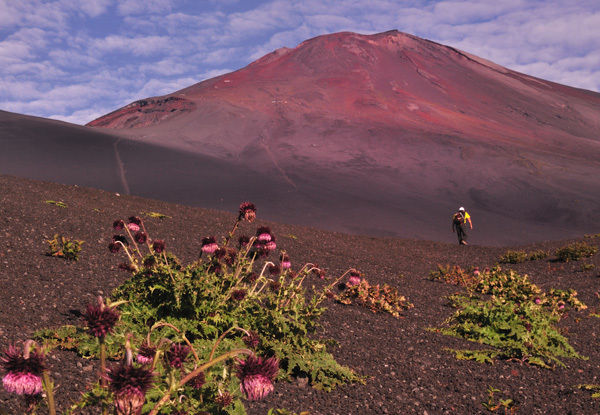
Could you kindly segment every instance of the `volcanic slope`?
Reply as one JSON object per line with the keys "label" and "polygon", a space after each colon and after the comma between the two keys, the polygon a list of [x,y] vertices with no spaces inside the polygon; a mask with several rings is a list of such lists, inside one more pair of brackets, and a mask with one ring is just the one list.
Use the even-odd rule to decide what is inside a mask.
{"label": "volcanic slope", "polygon": [[[473,214],[475,225],[472,241],[493,244],[528,240],[534,234],[550,238],[579,235],[600,220],[600,141],[600,94],[568,87],[521,74],[464,52],[396,31],[370,35],[338,33],[308,40],[293,49],[279,49],[240,70],[190,86],[171,95],[135,102],[89,124],[142,140],[224,160],[247,169],[247,174],[265,173],[286,189],[260,204],[277,206],[267,214],[274,219],[356,233],[442,239],[450,234],[450,214],[462,204]],[[509,224],[518,224],[519,231],[506,232]]]}
{"label": "volcanic slope", "polygon": [[600,219],[600,143],[600,94],[540,80],[504,68],[467,53],[399,32],[394,31],[368,36],[345,32],[313,38],[292,49],[280,49],[235,72],[202,82],[172,94],[138,101],[90,123],[85,127],[0,111],[0,173],[91,187],[182,204],[225,210],[245,199],[260,204],[262,216],[271,220],[351,233],[456,242],[450,228],[450,215],[460,206],[465,206],[475,220],[469,243],[497,245],[581,236],[594,231]]}

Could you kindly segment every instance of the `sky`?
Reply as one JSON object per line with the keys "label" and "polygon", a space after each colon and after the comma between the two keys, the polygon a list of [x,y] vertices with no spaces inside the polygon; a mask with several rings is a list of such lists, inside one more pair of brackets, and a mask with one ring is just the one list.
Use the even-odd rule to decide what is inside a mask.
{"label": "sky", "polygon": [[321,35],[345,31],[367,34],[379,33],[394,29],[471,53],[517,71],[562,84],[600,92],[600,0],[486,0],[474,1],[394,0],[33,0],[0,0],[0,110],[61,120],[76,124],[84,124],[139,99],[168,94],[207,79],[236,70],[281,47],[293,48],[308,39]]}

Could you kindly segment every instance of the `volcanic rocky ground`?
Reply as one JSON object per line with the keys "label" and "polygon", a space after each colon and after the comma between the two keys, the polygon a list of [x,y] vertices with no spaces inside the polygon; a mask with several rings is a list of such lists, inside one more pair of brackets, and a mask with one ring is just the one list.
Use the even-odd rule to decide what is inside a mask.
{"label": "volcanic rocky ground", "polygon": [[[398,289],[414,306],[397,319],[387,314],[374,313],[359,306],[330,303],[322,319],[322,330],[312,335],[336,340],[340,344],[330,350],[339,362],[368,377],[366,384],[344,385],[327,394],[294,381],[276,383],[274,392],[260,402],[246,402],[249,415],[265,415],[270,408],[286,408],[295,412],[308,411],[314,415],[415,414],[483,414],[489,385],[501,390],[496,398],[515,400],[519,414],[559,414],[590,415],[600,413],[600,402],[574,385],[600,383],[600,323],[590,312],[600,312],[600,300],[597,295],[600,273],[600,253],[586,260],[565,263],[556,261],[555,250],[577,240],[599,247],[600,239],[592,238],[537,242],[518,246],[483,246],[472,237],[472,244],[460,247],[451,237],[448,243],[421,240],[350,235],[306,227],[265,221],[261,217],[262,206],[258,204],[258,218],[252,225],[244,223],[239,233],[253,234],[258,225],[268,225],[277,237],[278,247],[289,252],[294,269],[310,261],[328,269],[329,276],[338,276],[350,267],[360,269],[370,283],[386,283]],[[227,212],[195,208],[86,188],[41,182],[1,175],[0,181],[0,348],[5,349],[11,342],[22,342],[39,329],[81,323],[80,313],[98,294],[106,296],[130,275],[117,268],[123,259],[108,252],[107,245],[112,235],[112,220],[133,215],[142,215],[151,237],[164,239],[169,250],[186,263],[197,259],[202,236],[225,235],[235,220],[238,201]],[[439,265],[478,266],[482,268],[494,265],[509,250],[547,250],[552,254],[546,259],[504,266],[526,275],[546,291],[552,288],[575,289],[589,308],[579,312],[569,311],[560,323],[561,329],[577,352],[588,359],[563,359],[566,368],[544,369],[515,361],[496,361],[493,365],[457,360],[444,348],[468,348],[477,346],[465,341],[424,330],[428,327],[439,326],[453,311],[444,298],[462,288],[428,280],[429,272]],[[54,350],[47,360],[57,387],[59,413],[97,376],[98,362],[81,359],[74,353]],[[57,233],[85,242],[77,263],[47,256],[47,240]],[[21,399],[0,391],[0,413],[15,415],[23,413]],[[148,217],[142,212],[156,212],[168,216],[165,220]],[[593,269],[583,271],[582,262],[593,265]],[[66,207],[49,202],[63,202]]]}

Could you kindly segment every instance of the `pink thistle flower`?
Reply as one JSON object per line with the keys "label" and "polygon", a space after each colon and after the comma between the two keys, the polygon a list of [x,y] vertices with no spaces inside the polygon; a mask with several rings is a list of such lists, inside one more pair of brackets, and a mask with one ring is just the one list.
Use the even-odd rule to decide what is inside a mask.
{"label": "pink thistle flower", "polygon": [[151,345],[145,342],[138,348],[138,353],[136,357],[137,362],[141,364],[151,364],[154,359],[157,349],[156,347]]}
{"label": "pink thistle flower", "polygon": [[162,240],[154,240],[152,246],[152,248],[154,252],[159,254],[165,251],[166,247],[166,245],[164,241]]}
{"label": "pink thistle flower", "polygon": [[108,248],[111,253],[115,253],[119,252],[121,246],[122,245],[114,241],[111,241],[108,246]]}
{"label": "pink thistle flower", "polygon": [[225,391],[226,392],[219,392],[219,394],[215,399],[215,403],[222,408],[225,408],[230,405],[233,401],[233,397],[229,392]]}
{"label": "pink thistle flower", "polygon": [[243,217],[246,221],[251,222],[255,219],[257,210],[255,205],[253,203],[247,202],[243,202],[239,207],[239,217],[241,218]]}
{"label": "pink thistle flower", "polygon": [[118,231],[120,231],[124,228],[125,224],[123,220],[115,220],[113,223],[113,228]]}
{"label": "pink thistle flower", "polygon": [[281,283],[278,281],[271,281],[269,284],[269,288],[272,292],[276,292],[280,290],[281,288]]}
{"label": "pink thistle flower", "polygon": [[360,277],[353,275],[349,277],[348,286],[360,285],[361,281]]}
{"label": "pink thistle flower", "polygon": [[268,270],[271,275],[276,276],[280,275],[281,273],[281,268],[279,265],[275,264],[272,264],[268,265]]}
{"label": "pink thistle flower", "polygon": [[224,248],[217,248],[214,253],[214,257],[218,259],[219,260],[224,259],[227,254],[227,250]]}
{"label": "pink thistle flower", "polygon": [[245,276],[244,280],[251,284],[252,283],[256,282],[259,276],[256,272],[250,272]]}
{"label": "pink thistle flower", "polygon": [[273,238],[271,241],[267,242],[264,246],[268,251],[272,251],[276,249],[276,247],[277,247],[275,242]]}
{"label": "pink thistle flower", "polygon": [[216,242],[216,238],[213,236],[209,236],[211,237],[206,237],[202,239],[202,245],[201,250],[203,253],[212,254],[219,248]]}
{"label": "pink thistle flower", "polygon": [[195,389],[201,389],[206,383],[206,377],[204,372],[200,372],[200,373],[190,380],[190,386],[191,386]]}
{"label": "pink thistle flower", "polygon": [[2,380],[5,390],[10,393],[14,393],[20,395],[36,395],[42,392],[42,374],[45,369],[44,362],[44,356],[41,352],[35,351],[32,354],[29,349],[30,345],[27,341],[22,352],[14,345],[9,345],[9,347],[5,352],[6,357],[0,358],[0,363],[7,373]]}
{"label": "pink thistle flower", "polygon": [[142,244],[146,243],[147,239],[147,234],[144,232],[137,232],[134,236],[135,243]]}
{"label": "pink thistle flower", "polygon": [[259,336],[256,332],[252,331],[242,338],[243,341],[247,347],[252,349],[256,349],[260,343],[260,338]]}
{"label": "pink thistle flower", "polygon": [[153,256],[148,256],[143,259],[143,266],[147,268],[151,268],[156,265],[156,258]]}
{"label": "pink thistle flower", "polygon": [[128,272],[133,273],[137,271],[134,265],[127,263],[122,263],[120,264],[119,264],[118,268],[126,272]]}
{"label": "pink thistle flower", "polygon": [[237,289],[239,290],[234,290],[231,295],[231,299],[232,298],[237,301],[241,301],[245,298],[247,294],[247,290],[243,289]]}
{"label": "pink thistle flower", "polygon": [[233,266],[235,263],[237,256],[237,251],[234,249],[229,249],[228,248],[227,253],[224,259],[224,263],[229,266]]}
{"label": "pink thistle flower", "polygon": [[127,226],[128,229],[133,232],[138,232],[140,230],[140,226],[134,223],[129,223]]}
{"label": "pink thistle flower", "polygon": [[536,304],[540,304],[541,303],[541,299],[538,297],[536,297],[534,301]]}
{"label": "pink thistle flower", "polygon": [[153,383],[154,373],[144,368],[137,368],[127,362],[124,362],[112,368],[107,369],[107,373],[105,376],[109,383],[109,389],[114,395],[114,399],[116,414],[121,415],[140,415],[145,401],[145,396],[147,392],[151,387]]}
{"label": "pink thistle flower", "polygon": [[178,344],[172,344],[170,348],[166,353],[166,357],[168,362],[170,366],[177,369],[181,369],[190,352],[190,348],[186,345]]}
{"label": "pink thistle flower", "polygon": [[127,246],[129,245],[126,237],[122,235],[113,235],[112,240],[114,242],[119,242],[124,245]]}
{"label": "pink thistle flower", "polygon": [[246,236],[247,235],[243,235],[238,238],[238,243],[240,248],[242,248],[248,245],[250,241],[250,237]]}
{"label": "pink thistle flower", "polygon": [[272,237],[270,228],[268,227],[259,227],[257,230],[257,240],[261,242],[267,242],[271,241]]}
{"label": "pink thistle flower", "polygon": [[98,338],[103,338],[112,331],[119,318],[119,312],[113,308],[105,306],[101,296],[99,295],[97,305],[88,304],[84,318],[88,327],[88,332]]}
{"label": "pink thistle flower", "polygon": [[291,263],[288,255],[284,253],[282,253],[280,258],[281,266],[282,269],[287,269],[291,268]]}
{"label": "pink thistle flower", "polygon": [[135,216],[131,216],[128,218],[128,222],[131,224],[135,224],[139,226],[143,225],[142,224],[142,221],[140,217]]}
{"label": "pink thistle flower", "polygon": [[236,366],[236,375],[240,380],[240,390],[248,400],[260,400],[274,390],[273,381],[277,376],[279,369],[279,365],[278,360],[274,357],[269,358],[264,360],[260,357],[249,355],[246,360],[237,359],[238,363]]}

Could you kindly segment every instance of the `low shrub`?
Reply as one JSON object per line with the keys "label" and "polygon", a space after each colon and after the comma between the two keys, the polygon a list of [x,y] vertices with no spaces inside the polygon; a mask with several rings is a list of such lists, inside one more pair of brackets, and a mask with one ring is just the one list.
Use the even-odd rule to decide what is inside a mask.
{"label": "low shrub", "polygon": [[374,312],[386,312],[399,319],[401,311],[414,307],[407,301],[405,297],[400,295],[396,289],[386,284],[382,286],[369,284],[366,279],[360,279],[356,272],[351,272],[350,281],[344,287],[344,291],[335,299],[342,304],[350,304],[354,303],[367,308]]}
{"label": "low shrub", "polygon": [[577,242],[558,249],[555,254],[560,261],[567,262],[571,260],[577,261],[583,258],[590,257],[594,255],[598,250],[598,247],[589,245],[584,242],[578,243]]}
{"label": "low shrub", "polygon": [[514,264],[523,262],[528,261],[533,261],[546,258],[550,254],[546,251],[540,250],[528,253],[524,251],[512,251],[508,250],[499,260],[500,263],[509,263]]}
{"label": "low shrub", "polygon": [[85,242],[81,240],[75,240],[73,241],[66,237],[55,234],[52,240],[46,240],[49,245],[49,249],[47,255],[50,256],[63,258],[74,261],[78,261],[79,257],[79,253],[82,249],[81,245]]}

